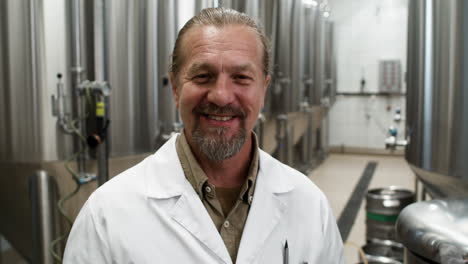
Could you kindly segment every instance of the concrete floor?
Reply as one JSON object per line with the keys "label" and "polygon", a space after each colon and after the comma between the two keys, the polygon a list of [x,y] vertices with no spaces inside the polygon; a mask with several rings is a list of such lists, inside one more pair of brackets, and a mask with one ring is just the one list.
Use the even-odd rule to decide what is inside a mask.
{"label": "concrete floor", "polygon": [[[335,154],[331,154],[319,167],[312,171],[309,176],[314,183],[321,188],[328,198],[331,206],[336,218],[338,219],[363,172],[366,166],[369,161],[374,161],[378,163],[368,189],[396,185],[414,191],[414,175],[408,165],[403,156],[391,156],[377,155],[373,156],[365,155]],[[346,242],[351,242],[360,246],[364,245],[366,241],[365,236],[365,201],[363,201],[348,238]],[[358,253],[357,249],[345,243],[345,252],[346,264],[354,264],[359,262]]]}

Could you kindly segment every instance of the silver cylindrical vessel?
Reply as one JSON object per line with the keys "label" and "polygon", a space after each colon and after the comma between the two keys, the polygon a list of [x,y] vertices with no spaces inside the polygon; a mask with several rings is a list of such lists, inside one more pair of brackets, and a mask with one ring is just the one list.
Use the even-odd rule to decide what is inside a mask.
{"label": "silver cylindrical vessel", "polygon": [[289,0],[279,1],[278,0],[276,10],[276,22],[274,35],[275,35],[273,52],[274,52],[273,78],[271,88],[271,113],[286,113],[290,111],[291,107],[291,76],[292,59],[291,52],[291,38],[293,7],[293,1]]}
{"label": "silver cylindrical vessel", "polygon": [[415,196],[413,192],[405,189],[394,186],[389,186],[391,187],[373,189],[369,190],[366,196],[366,237],[368,241],[372,241],[373,239],[388,240],[396,241],[395,224],[399,214],[403,208],[415,201]]}
{"label": "silver cylindrical vessel", "polygon": [[409,2],[408,60],[407,87],[407,133],[409,144],[406,149],[406,158],[411,165],[424,170],[416,173],[427,182],[431,181],[438,196],[450,196],[457,193],[445,188],[440,184],[432,182],[433,177],[426,176],[432,172],[442,175],[449,176],[462,184],[453,183],[450,187],[456,189],[468,181],[468,134],[468,78],[466,73],[468,69],[468,57],[466,56],[468,43],[468,2],[461,0],[448,1],[417,0]]}
{"label": "silver cylindrical vessel", "polygon": [[323,16],[323,12],[320,8],[316,7],[316,15],[312,16],[314,29],[313,46],[313,50],[312,54],[313,58],[312,77],[312,85],[308,97],[310,105],[321,105],[322,101],[324,85],[325,75],[324,77],[325,55],[325,22],[326,18]]}
{"label": "silver cylindrical vessel", "polygon": [[334,46],[334,23],[326,19],[324,27],[324,60],[324,88],[323,93],[324,97],[328,98],[330,106],[335,101],[337,86],[336,58]]}
{"label": "silver cylindrical vessel", "polygon": [[[56,120],[51,113],[51,94],[56,86],[56,76],[58,72],[62,73],[66,82],[70,85],[70,61],[68,55],[69,50],[67,33],[68,15],[65,2],[56,2],[43,0],[35,1],[19,1],[9,0],[0,2],[0,29],[2,36],[0,40],[0,56],[1,60],[0,71],[0,161],[18,161],[25,162],[47,160],[55,160],[66,157],[72,152],[72,144],[71,137],[63,135],[56,125]],[[71,90],[67,90],[67,95],[72,96]],[[54,15],[55,11],[60,15]]]}
{"label": "silver cylindrical vessel", "polygon": [[158,44],[158,93],[158,117],[156,145],[159,147],[161,145],[170,137],[172,133],[178,129],[179,117],[172,94],[172,87],[169,81],[169,77],[168,72],[171,61],[171,56],[177,35],[178,31],[177,16],[177,7],[178,1],[158,1],[158,18],[157,29],[159,41]]}
{"label": "silver cylindrical vessel", "polygon": [[308,48],[305,43],[305,31],[308,26],[304,16],[305,8],[301,1],[294,1],[292,5],[291,37],[291,84],[288,90],[289,95],[288,110],[290,112],[295,112],[300,110],[300,106],[304,99],[305,92],[303,79],[305,79],[305,66],[307,58],[304,55]]}
{"label": "silver cylindrical vessel", "polygon": [[305,29],[305,43],[306,47],[304,56],[306,57],[305,64],[305,73],[303,81],[304,81],[305,93],[305,98],[310,105],[314,105],[314,100],[317,96],[315,90],[314,92],[315,85],[314,85],[316,65],[316,56],[315,52],[316,48],[316,39],[318,36],[316,33],[317,28],[318,16],[320,16],[320,11],[318,6],[306,6],[304,10],[304,18],[305,22],[308,26]]}
{"label": "silver cylindrical vessel", "polygon": [[106,49],[107,78],[112,87],[111,108],[111,114],[112,118],[110,126],[112,147],[111,152],[113,156],[122,156],[151,151],[155,146],[156,123],[158,119],[157,115],[158,67],[158,56],[156,44],[158,40],[156,24],[157,20],[157,6],[151,1],[108,1],[106,3],[106,30],[107,38]]}
{"label": "silver cylindrical vessel", "polygon": [[195,0],[194,6],[195,10],[194,9],[194,14],[197,14],[203,9],[211,7],[214,7],[214,0]]}

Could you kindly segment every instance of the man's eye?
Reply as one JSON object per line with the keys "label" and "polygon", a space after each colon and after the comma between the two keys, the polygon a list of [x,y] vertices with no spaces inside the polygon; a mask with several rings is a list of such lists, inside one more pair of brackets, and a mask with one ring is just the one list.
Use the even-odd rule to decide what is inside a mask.
{"label": "man's eye", "polygon": [[199,75],[195,75],[192,79],[193,80],[196,82],[201,83],[207,82],[210,78],[211,77],[210,74],[197,74]]}
{"label": "man's eye", "polygon": [[251,81],[252,79],[253,78],[247,75],[239,74],[240,75],[235,75],[234,78],[236,81],[243,83],[247,83]]}

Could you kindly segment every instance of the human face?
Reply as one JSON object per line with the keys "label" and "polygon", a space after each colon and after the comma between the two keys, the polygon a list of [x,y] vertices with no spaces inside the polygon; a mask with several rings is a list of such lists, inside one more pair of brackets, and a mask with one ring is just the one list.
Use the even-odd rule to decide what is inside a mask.
{"label": "human face", "polygon": [[[263,75],[262,57],[263,51],[259,39],[253,30],[245,26],[234,25],[222,27],[206,26],[196,27],[187,32],[182,42],[184,61],[179,76],[170,76],[175,100],[185,127],[185,131],[188,141],[203,149],[198,140],[210,141],[211,148],[215,150],[230,147],[236,148],[225,155],[221,155],[216,159],[227,159],[237,154],[246,140],[250,140],[250,135],[264,102],[265,92],[271,77]],[[201,152],[206,154],[201,148]]]}

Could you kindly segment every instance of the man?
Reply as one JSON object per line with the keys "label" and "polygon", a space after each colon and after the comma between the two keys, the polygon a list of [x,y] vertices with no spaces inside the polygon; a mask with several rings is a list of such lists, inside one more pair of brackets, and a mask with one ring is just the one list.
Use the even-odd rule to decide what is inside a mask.
{"label": "man", "polygon": [[307,177],[276,160],[258,148],[256,137],[252,130],[262,106],[269,81],[269,52],[266,38],[252,19],[236,11],[217,8],[204,10],[188,22],[180,32],[174,48],[170,77],[175,100],[184,124],[183,132],[173,137],[153,155],[134,167],[115,177],[92,194],[79,214],[69,237],[65,255],[64,263],[301,263],[344,264],[342,242],[333,216],[324,195]]}

